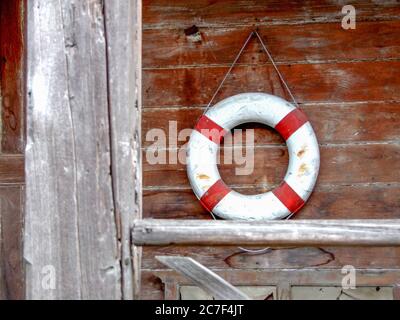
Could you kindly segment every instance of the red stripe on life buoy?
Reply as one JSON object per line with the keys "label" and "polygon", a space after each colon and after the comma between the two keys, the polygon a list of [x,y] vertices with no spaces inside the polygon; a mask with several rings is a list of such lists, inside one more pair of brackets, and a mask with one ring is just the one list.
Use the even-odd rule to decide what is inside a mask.
{"label": "red stripe on life buoy", "polygon": [[301,208],[302,208],[305,203],[303,199],[285,182],[287,181],[283,181],[277,188],[272,191],[275,196],[282,202],[291,213],[293,213],[297,211]]}
{"label": "red stripe on life buoy", "polygon": [[227,131],[212,120],[205,115],[202,115],[195,127],[195,129],[210,140],[217,144],[219,144],[223,138]]}
{"label": "red stripe on life buoy", "polygon": [[225,185],[225,183],[220,179],[212,185],[202,197],[201,197],[200,201],[203,206],[209,211],[211,212],[216,205],[231,191],[231,189]]}
{"label": "red stripe on life buoy", "polygon": [[309,121],[304,113],[304,112],[297,108],[296,108],[285,116],[275,127],[275,128],[285,140],[286,140],[304,124]]}

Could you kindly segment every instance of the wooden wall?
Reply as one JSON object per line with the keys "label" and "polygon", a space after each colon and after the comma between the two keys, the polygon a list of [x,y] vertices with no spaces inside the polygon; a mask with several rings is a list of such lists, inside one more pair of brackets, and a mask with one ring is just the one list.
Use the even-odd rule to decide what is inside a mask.
{"label": "wooden wall", "polygon": [[0,4],[0,108],[1,115],[0,146],[0,299],[20,299],[24,297],[24,277],[22,257],[22,239],[24,167],[23,151],[24,141],[23,92],[23,45],[24,13],[24,0],[2,0]]}
{"label": "wooden wall", "polygon": [[[400,3],[388,1],[349,1],[356,7],[357,21],[356,30],[345,30],[341,27],[342,1],[291,1],[290,5],[283,1],[257,1],[209,0],[187,1],[143,0],[143,99],[142,132],[144,153],[152,143],[145,140],[147,131],[153,128],[168,129],[168,120],[177,120],[178,129],[193,127],[250,31],[257,27],[299,103],[310,119],[319,140],[321,155],[321,169],[315,192],[295,219],[320,218],[400,218],[400,48]],[[143,255],[142,298],[162,298],[162,284],[151,271],[165,268],[154,259],[157,254],[187,254],[213,269],[311,268],[334,269],[349,264],[359,268],[400,269],[400,248],[303,248],[277,249],[263,255],[251,255],[243,253],[236,247],[169,247],[145,248]],[[144,217],[210,219],[209,214],[200,206],[189,185],[184,164],[150,165],[143,156],[144,196]],[[220,165],[222,178],[236,190],[246,193],[269,190],[278,184],[284,175],[287,164],[287,150],[282,139],[270,129],[255,124],[256,132],[255,170],[251,176],[234,176],[234,165]],[[289,99],[272,67],[257,41],[253,39],[216,100],[241,92],[256,91],[271,93]]]}

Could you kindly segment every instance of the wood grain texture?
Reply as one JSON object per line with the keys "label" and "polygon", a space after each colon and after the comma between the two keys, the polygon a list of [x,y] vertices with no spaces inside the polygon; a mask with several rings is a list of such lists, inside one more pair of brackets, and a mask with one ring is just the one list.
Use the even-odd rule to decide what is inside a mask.
{"label": "wood grain texture", "polygon": [[[329,1],[309,0],[305,1],[299,0],[287,2],[276,0],[248,1],[223,0],[219,1],[202,0],[189,2],[185,0],[172,1],[162,0],[143,0],[145,28],[188,27],[194,24],[201,26],[212,26],[216,27],[230,25],[258,25],[263,24],[267,25],[276,24],[298,24],[329,21],[340,22],[343,16],[341,10],[344,4],[341,0]],[[400,10],[399,3],[387,0],[377,2],[369,1],[355,1],[347,4],[352,4],[356,7],[358,20],[391,20],[399,15]]]}
{"label": "wood grain texture", "polygon": [[[358,219],[367,218],[380,219],[378,218],[387,219],[400,218],[400,187],[397,183],[393,185],[389,184],[372,183],[374,184],[336,185],[325,185],[318,184],[303,209],[294,216],[295,219],[332,219],[336,218],[343,219],[349,218]],[[167,219],[211,219],[210,214],[203,208],[188,185],[186,189],[167,190],[165,189],[156,189],[144,190],[143,199],[143,216],[146,218]],[[244,194],[262,193],[269,190],[270,186],[232,186],[237,191]],[[357,208],[357,210],[352,210],[352,208]]]}
{"label": "wood grain texture", "polygon": [[400,300],[400,285],[399,283],[395,283],[393,287],[393,299],[396,300]]}
{"label": "wood grain texture", "polygon": [[[277,63],[282,64],[305,62],[314,63],[320,61],[371,60],[396,59],[400,58],[400,41],[398,35],[400,28],[400,21],[389,21],[385,22],[358,22],[356,29],[349,31],[342,28],[340,23],[329,23],[298,25],[282,25],[262,26],[257,29]],[[143,65],[145,69],[164,68],[181,68],[185,66],[230,65],[234,59],[241,46],[254,27],[229,27],[217,29],[208,27],[199,28],[200,38],[194,38],[190,35],[186,35],[184,28],[170,29],[154,29],[144,30],[143,37],[144,44],[143,53]],[[269,62],[258,40],[253,38],[244,51],[238,62],[244,64],[257,64]]]}
{"label": "wood grain texture", "polygon": [[[70,1],[54,2],[35,0],[28,2],[28,86],[26,168],[26,213],[24,257],[27,263],[27,299],[121,299],[120,265],[110,169],[110,138],[107,87],[106,44],[102,1]],[[45,275],[55,277],[55,290],[42,282]]]}
{"label": "wood grain texture", "polygon": [[361,288],[357,286],[355,289],[349,289],[347,290],[337,286],[333,287],[314,286],[293,286],[292,289],[292,299],[295,300],[365,300],[366,296],[364,299],[357,297],[359,292],[365,289],[378,296],[371,300],[376,300],[384,292],[386,288],[382,288],[382,291],[378,292],[376,291],[376,287],[366,287]]}
{"label": "wood grain texture", "polygon": [[[390,183],[400,180],[400,146],[396,143],[375,143],[371,144],[351,145],[320,145],[321,163],[318,180],[318,184],[350,184],[379,182]],[[254,171],[249,175],[235,175],[235,169],[242,166],[234,164],[225,164],[222,159],[219,169],[222,179],[229,185],[253,186],[259,184],[271,188],[281,182],[287,169],[288,158],[286,146],[262,146],[254,149]],[[178,188],[189,186],[185,165],[180,163],[176,164],[150,164],[145,160],[143,164],[144,176],[144,186],[157,186]]]}
{"label": "wood grain texture", "polygon": [[286,280],[282,280],[278,282],[276,288],[276,292],[277,300],[291,300],[292,298],[291,287],[290,283]]}
{"label": "wood grain texture", "polygon": [[123,298],[128,300],[139,297],[140,281],[141,248],[131,247],[130,230],[132,226],[133,218],[141,218],[141,153],[140,149],[141,97],[140,91],[141,83],[141,1],[110,1],[105,1],[105,8],[108,68],[110,125],[111,137],[111,160],[115,211],[119,225],[119,239],[121,246],[121,275]]}
{"label": "wood grain texture", "polygon": [[24,91],[24,79],[23,75],[24,61],[24,4],[24,0],[4,0],[0,2],[0,107],[2,124],[1,127],[1,151],[4,153],[21,153],[23,149],[24,113],[23,111]]}
{"label": "wood grain texture", "polygon": [[24,266],[22,253],[23,241],[23,189],[19,186],[8,187],[0,186],[0,299],[9,300],[19,300],[24,299],[25,295],[24,270]]}
{"label": "wood grain texture", "polygon": [[375,219],[353,220],[348,219],[340,220],[303,220],[271,221],[267,223],[242,221],[223,221],[189,220],[143,219],[134,221],[134,225],[132,229],[132,240],[135,245],[207,245],[228,245],[232,244],[243,245],[289,246],[293,245],[304,246],[322,246],[326,245],[341,246],[400,246],[400,219]]}
{"label": "wood grain texture", "polygon": [[[397,76],[397,71],[400,67],[400,61],[379,61],[377,62],[338,63],[281,65],[280,70],[291,89],[294,96],[299,103],[333,102],[337,103],[345,102],[395,100],[400,101],[400,80]],[[147,70],[143,75],[143,98],[145,107],[160,107],[204,105],[208,103],[217,87],[227,71],[227,67],[217,67],[211,66],[206,68],[165,69]],[[246,92],[264,92],[280,96],[290,101],[271,65],[243,66],[235,67],[217,97],[216,102],[223,98],[236,94]]]}
{"label": "wood grain texture", "polygon": [[[142,286],[141,284],[140,300],[161,300],[165,299],[166,284],[162,283],[161,279],[155,275],[150,271],[143,271],[142,269],[141,276],[141,280]],[[174,300],[177,300],[179,296],[178,297],[179,291],[174,291],[178,293],[174,294]]]}
{"label": "wood grain texture", "polygon": [[0,155],[0,184],[19,184],[24,182],[24,157],[21,155]]}
{"label": "wood grain texture", "polygon": [[286,268],[289,266],[292,268],[298,268],[315,267],[332,266],[331,262],[336,258],[334,253],[321,248],[307,247],[291,247],[287,248],[271,248],[261,255],[254,255],[245,253],[240,251],[229,256],[224,261],[230,268],[251,269],[282,268]]}
{"label": "wood grain texture", "polygon": [[[316,284],[331,285],[341,285],[343,275],[340,269],[332,269],[304,268],[303,270],[291,269],[287,269],[275,270],[277,269],[253,271],[255,270],[244,270],[220,269],[216,268],[212,270],[234,285],[252,285],[261,284],[266,285],[277,284],[282,279],[286,279],[293,285],[311,285]],[[385,286],[393,284],[400,272],[399,269],[390,269],[383,270],[378,268],[362,269],[356,268],[356,273],[358,276],[358,284],[361,286]],[[190,284],[189,280],[182,276],[171,270],[162,270],[153,272],[162,280],[173,279],[182,285]]]}
{"label": "wood grain texture", "polygon": [[[302,109],[306,114],[318,138],[319,143],[325,144],[328,143],[352,143],[366,141],[388,141],[397,140],[400,135],[400,103],[374,103],[369,103],[332,104],[312,105],[303,105]],[[172,129],[172,122],[176,121],[177,131],[179,132],[184,129],[192,129],[203,112],[204,108],[195,108],[152,108],[146,109],[143,113],[142,131],[143,137],[143,147],[149,147],[154,143],[150,138],[146,139],[146,134],[153,129],[162,129],[167,135]],[[242,141],[245,141],[245,129],[254,129],[254,142],[256,145],[263,144],[284,144],[283,139],[272,128],[255,123],[245,124],[236,128],[243,130]],[[183,145],[187,141],[178,141],[177,146]]]}
{"label": "wood grain texture", "polygon": [[[256,257],[239,249],[237,246],[232,245],[230,246],[212,247],[194,246],[177,246],[145,247],[143,253],[143,269],[165,269],[165,267],[153,258],[157,255],[181,255],[193,257],[198,261],[210,268],[263,270],[268,269],[274,269],[297,268],[304,260],[303,254],[307,251],[309,251],[305,256],[315,255],[311,261],[303,266],[305,267],[325,269],[328,268],[339,269],[346,265],[352,265],[358,268],[370,269],[377,268],[387,269],[394,268],[398,268],[398,258],[400,251],[399,247],[323,247],[325,248],[318,247],[319,253],[313,248],[307,247],[291,247],[285,248],[279,247],[269,252]],[[261,248],[256,246],[251,247],[252,248]],[[322,263],[315,263],[319,260]]]}

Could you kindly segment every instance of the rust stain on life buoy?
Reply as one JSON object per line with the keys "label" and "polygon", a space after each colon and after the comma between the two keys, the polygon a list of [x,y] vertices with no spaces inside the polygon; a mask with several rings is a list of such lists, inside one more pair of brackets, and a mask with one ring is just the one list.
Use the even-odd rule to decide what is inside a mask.
{"label": "rust stain on life buoy", "polygon": [[298,176],[302,176],[306,174],[308,171],[308,166],[305,163],[301,164],[301,165],[298,172]]}
{"label": "rust stain on life buoy", "polygon": [[207,180],[211,178],[207,175],[205,174],[197,174],[197,177],[198,179]]}
{"label": "rust stain on life buoy", "polygon": [[300,158],[302,158],[306,152],[307,150],[307,146],[305,145],[297,152],[297,156]]}

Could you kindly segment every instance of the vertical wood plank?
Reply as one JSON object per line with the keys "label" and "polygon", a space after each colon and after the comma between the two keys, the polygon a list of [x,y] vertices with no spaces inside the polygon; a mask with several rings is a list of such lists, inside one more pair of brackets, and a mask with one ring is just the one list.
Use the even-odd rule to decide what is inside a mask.
{"label": "vertical wood plank", "polygon": [[278,282],[276,288],[276,292],[277,300],[291,300],[292,298],[291,290],[291,286],[289,282],[284,280]]}
{"label": "vertical wood plank", "polygon": [[172,279],[172,280],[164,282],[164,300],[179,300],[180,296],[179,290],[179,286],[177,282]]}
{"label": "vertical wood plank", "polygon": [[121,243],[121,259],[122,291],[124,299],[139,298],[140,280],[141,247],[136,247],[131,245],[130,231],[134,218],[141,218],[141,161],[140,157],[141,109],[141,1],[135,0],[130,1],[120,0],[105,0],[107,46],[109,89],[109,97],[111,140],[112,171],[115,207],[117,217],[120,222],[119,235]]}
{"label": "vertical wood plank", "polygon": [[1,151],[4,153],[11,153],[13,154],[22,152],[23,146],[23,73],[23,62],[24,40],[23,32],[24,28],[24,0],[2,0],[0,3],[0,83],[1,133],[0,137],[1,143]]}
{"label": "vertical wood plank", "polygon": [[24,256],[27,264],[27,299],[121,299],[120,263],[110,170],[111,163],[108,97],[105,24],[102,1],[68,0],[64,1],[28,0],[28,75],[26,171],[26,215]]}
{"label": "vertical wood plank", "polygon": [[395,283],[393,287],[393,300],[400,300],[400,281],[399,283]]}
{"label": "vertical wood plank", "polygon": [[24,299],[25,295],[24,284],[24,273],[22,253],[22,236],[23,224],[22,195],[23,193],[20,186],[16,186],[10,187],[0,186],[0,299]]}

